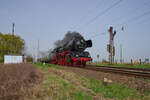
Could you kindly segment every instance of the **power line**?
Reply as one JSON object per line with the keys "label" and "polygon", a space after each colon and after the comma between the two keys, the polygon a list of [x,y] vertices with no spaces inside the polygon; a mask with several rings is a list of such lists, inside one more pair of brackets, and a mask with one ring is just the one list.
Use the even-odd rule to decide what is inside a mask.
{"label": "power line", "polygon": [[[86,19],[87,16],[93,12],[93,10],[87,11],[87,14],[80,19],[79,22],[84,21],[82,20]],[[99,2],[97,6],[94,8],[97,8],[102,5],[104,0],[101,0],[101,2]],[[75,24],[77,25],[74,25],[71,29],[75,28],[80,24]]]}
{"label": "power line", "polygon": [[[131,18],[124,22],[120,24],[113,26],[116,27],[120,25],[128,23],[126,22],[130,23],[141,18],[146,16],[150,14],[150,11],[146,12],[140,15],[133,18]],[[94,38],[100,35],[102,35],[106,34],[106,30],[105,32],[99,33],[92,36],[90,37],[93,38]]]}
{"label": "power line", "polygon": [[[124,22],[120,24],[113,26],[116,27],[120,25],[125,24],[125,23],[134,21],[140,19],[142,17],[150,14],[150,11],[143,13],[142,15],[136,16],[132,18],[131,18]],[[94,38],[100,35],[104,35],[107,34],[107,31],[103,31],[105,32],[98,33],[90,37],[90,38]],[[95,20],[100,16],[101,16],[107,12],[103,12],[105,13],[101,13],[99,14],[94,18],[87,23],[88,24],[89,24],[93,21]],[[107,9],[104,11],[108,11],[113,7],[120,3],[122,0],[121,0],[117,2]],[[142,5],[144,5],[148,4],[148,2],[147,2]],[[136,6],[136,9],[134,11],[136,10],[137,11],[139,7],[137,8]],[[141,8],[141,7],[140,6],[140,8]]]}
{"label": "power line", "polygon": [[149,22],[149,17],[139,22],[138,24],[142,24],[146,22]]}
{"label": "power line", "polygon": [[[86,26],[87,25],[88,25],[94,21],[98,18],[106,13],[111,9],[123,1],[124,0],[120,0],[118,1],[105,10],[102,12],[101,12],[96,16],[85,24],[83,25],[85,26],[78,28],[80,29]],[[105,32],[99,33],[92,36],[91,38],[93,38],[102,34],[102,35],[106,34],[106,30]]]}
{"label": "power line", "polygon": [[88,25],[93,22],[101,16],[108,12],[108,11],[116,6],[124,0],[120,0],[118,1],[112,5],[108,8],[106,9],[102,12],[101,12],[96,16],[92,19],[88,21],[88,22],[83,25],[83,27],[79,27],[79,29],[80,29],[86,26],[87,25]]}
{"label": "power line", "polygon": [[106,35],[107,33],[105,30],[104,32],[98,33],[91,36],[90,38],[94,38],[100,35]]}
{"label": "power line", "polygon": [[[150,11],[144,13],[143,14],[130,19],[126,21],[121,24],[116,25],[113,27],[116,27],[120,25],[124,24],[128,22],[131,23],[131,22],[141,18],[144,16],[145,18],[145,16],[150,14]],[[94,38],[100,35],[104,35],[107,34],[107,31],[103,31],[105,32],[98,33],[90,37],[90,38]]]}
{"label": "power line", "polygon": [[[140,6],[142,7],[136,6],[130,13],[128,10],[128,15],[132,15],[136,13],[134,12],[140,11],[138,10],[142,10],[140,9],[144,7],[142,6],[148,5],[150,2],[148,1],[149,2],[145,2]],[[125,18],[121,16],[114,21],[111,23],[114,23],[120,20],[124,19]],[[128,16],[127,15],[127,17],[128,17]]]}
{"label": "power line", "polygon": [[[145,16],[150,14],[150,11],[146,12],[138,16],[136,16],[132,18],[131,18],[124,22],[120,24],[113,26],[116,27],[120,25],[124,24],[128,22],[131,23],[131,22],[139,19],[143,17],[145,17]],[[107,33],[107,31],[104,31],[104,32],[96,34],[90,37],[93,38],[94,38],[100,35],[108,34]],[[145,2],[144,5],[146,4]]]}
{"label": "power line", "polygon": [[123,24],[130,23],[141,18],[146,16],[150,14],[150,11],[146,11],[148,12],[145,12],[142,14],[138,16],[136,16],[127,20],[128,21],[124,21],[123,23],[113,26],[115,27],[119,26]]}

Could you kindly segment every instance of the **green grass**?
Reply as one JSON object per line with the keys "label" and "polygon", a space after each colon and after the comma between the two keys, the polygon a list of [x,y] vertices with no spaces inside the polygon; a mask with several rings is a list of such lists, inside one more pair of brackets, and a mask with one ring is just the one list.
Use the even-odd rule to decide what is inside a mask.
{"label": "green grass", "polygon": [[140,97],[138,93],[135,89],[128,88],[127,86],[122,86],[118,84],[106,84],[103,82],[99,80],[96,80],[92,78],[86,79],[82,77],[80,79],[81,84],[86,87],[88,87],[88,88],[93,90],[95,93],[99,93],[101,94],[106,98],[114,98],[118,100],[123,100],[129,98],[133,99],[134,100],[139,99],[137,98],[141,98]]}
{"label": "green grass", "polygon": [[44,80],[44,82],[40,85],[38,93],[38,95],[35,95],[34,100],[47,100],[47,98],[51,98],[53,100],[92,100],[92,96],[87,94],[82,91],[78,89],[73,85],[64,80],[58,76],[52,73],[50,73]]}
{"label": "green grass", "polygon": [[[34,100],[45,100],[50,97],[53,99],[51,100],[92,100],[92,96],[89,94],[87,94],[83,91],[79,89],[75,86],[63,79],[59,76],[53,73],[49,73],[47,77],[45,78],[43,83],[40,86],[40,90],[39,92],[40,96],[35,96]],[[51,68],[59,70],[61,69],[61,67],[56,65],[51,64],[47,64],[38,63],[34,64],[36,65],[45,72],[47,72],[49,68]],[[41,91],[42,90],[44,91]]]}
{"label": "green grass", "polygon": [[[101,97],[108,98],[109,98],[117,100],[150,100],[150,91],[146,93],[142,94],[138,93],[138,91],[137,90],[133,88],[129,88],[129,87],[125,85],[121,85],[117,83],[115,83],[107,84],[100,80],[97,80],[93,78],[86,78],[82,76],[76,74],[72,72],[66,72],[65,70],[61,69],[61,67],[56,65],[50,64],[45,65],[38,63],[38,67],[39,67],[45,71],[49,68],[52,68],[61,73],[63,73],[68,80],[72,80],[76,82],[79,82],[81,86],[82,86],[93,91],[95,94],[99,94],[103,96]],[[69,99],[70,100],[91,100],[94,95],[92,94],[87,94],[83,91],[77,88],[79,86],[72,85],[74,84],[69,83],[65,80],[64,80],[59,76],[53,73],[54,74],[47,75],[49,76],[45,79],[46,81],[43,85],[43,87],[45,87],[44,91],[47,88],[51,88],[54,86],[56,87],[55,90],[49,90],[44,93],[51,93],[52,91],[52,94],[48,94],[53,97],[55,97],[52,99],[57,100],[67,100],[68,97]],[[57,94],[53,94],[54,91],[58,91],[55,93],[58,93],[56,97],[55,95]],[[44,98],[43,100],[45,100]]]}
{"label": "green grass", "polygon": [[118,67],[122,67],[133,68],[150,68],[150,64],[140,64],[142,65],[138,64],[132,64],[134,65],[128,64],[115,64],[111,65],[107,63],[91,63],[88,65],[93,65],[106,66]]}
{"label": "green grass", "polygon": [[41,69],[45,71],[49,68],[61,69],[61,67],[57,65],[51,64],[44,63],[46,64],[42,63],[34,63],[34,65],[36,65]]}

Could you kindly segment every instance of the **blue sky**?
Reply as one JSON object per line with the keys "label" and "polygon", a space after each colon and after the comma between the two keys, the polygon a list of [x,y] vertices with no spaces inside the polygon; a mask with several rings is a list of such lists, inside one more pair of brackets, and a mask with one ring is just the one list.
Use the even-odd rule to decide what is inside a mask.
{"label": "blue sky", "polygon": [[[150,25],[150,0],[122,0],[120,3],[108,10],[107,9],[117,2],[120,0],[0,0],[0,32],[5,33],[11,33],[12,22],[15,22],[15,34],[19,35],[25,40],[27,47],[28,52],[36,52],[38,38],[40,42],[40,50],[45,51],[54,47],[53,43],[57,40],[63,38],[67,31],[76,31],[81,33],[87,39],[92,39],[93,43],[93,47],[88,49],[87,49],[91,54],[95,61],[97,53],[100,55],[100,59],[105,58],[103,59],[108,59],[108,53],[106,49],[106,45],[108,44],[109,40],[108,28],[112,25],[117,32],[115,39],[116,54],[116,58],[119,62],[120,48],[120,44],[124,45],[123,46],[123,57],[125,61],[129,61],[132,58],[136,60],[140,59],[144,60],[146,58],[150,58],[150,29],[149,31]],[[100,13],[104,13],[98,17],[90,23],[88,25],[87,23]],[[122,26],[124,26],[124,31],[120,31]],[[106,34],[100,34],[104,32]],[[96,37],[95,34],[99,34]],[[144,12],[146,14],[143,16]]]}

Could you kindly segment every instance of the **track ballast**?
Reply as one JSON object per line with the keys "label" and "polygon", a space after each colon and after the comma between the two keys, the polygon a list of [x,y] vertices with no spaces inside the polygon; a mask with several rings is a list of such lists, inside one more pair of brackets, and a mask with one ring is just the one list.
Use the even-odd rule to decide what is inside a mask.
{"label": "track ballast", "polygon": [[119,67],[115,67],[105,66],[101,66],[87,65],[85,68],[85,69],[97,71],[101,71],[105,72],[114,73],[128,75],[136,76],[141,77],[145,77],[150,78],[150,69],[135,68],[131,68]]}

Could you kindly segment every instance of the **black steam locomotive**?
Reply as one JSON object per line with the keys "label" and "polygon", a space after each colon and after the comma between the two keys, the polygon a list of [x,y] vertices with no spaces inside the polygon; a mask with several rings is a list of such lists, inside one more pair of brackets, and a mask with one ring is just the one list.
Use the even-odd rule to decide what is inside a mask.
{"label": "black steam locomotive", "polygon": [[92,41],[90,40],[85,40],[79,33],[75,32],[68,32],[63,40],[60,40],[55,43],[56,47],[49,55],[49,60],[48,62],[50,63],[62,65],[75,66],[85,66],[87,61],[91,61],[92,59],[89,52],[85,51],[86,48],[91,47],[92,47]]}

